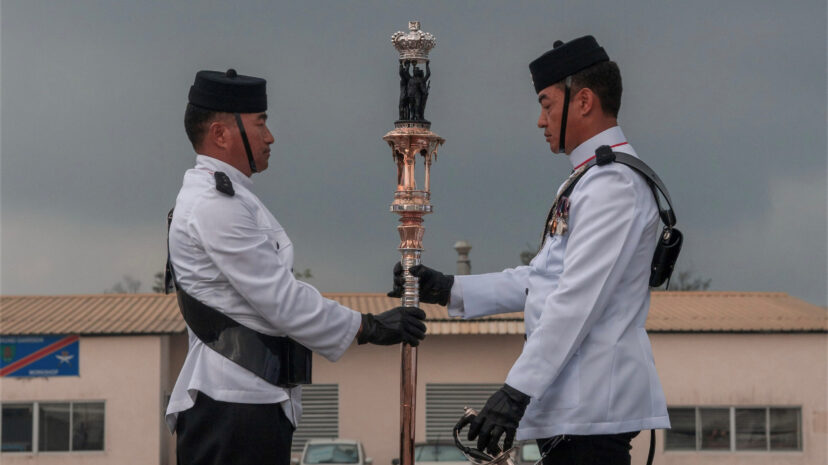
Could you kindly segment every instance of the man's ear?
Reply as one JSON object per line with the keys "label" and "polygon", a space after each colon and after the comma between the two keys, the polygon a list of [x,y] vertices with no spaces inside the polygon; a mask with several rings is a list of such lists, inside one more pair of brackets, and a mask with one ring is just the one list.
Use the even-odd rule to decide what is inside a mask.
{"label": "man's ear", "polygon": [[574,99],[579,110],[582,116],[586,116],[599,106],[596,94],[590,88],[581,88],[576,94]]}
{"label": "man's ear", "polygon": [[226,124],[223,120],[216,120],[209,124],[207,132],[207,138],[215,145],[224,149],[228,148],[230,131]]}

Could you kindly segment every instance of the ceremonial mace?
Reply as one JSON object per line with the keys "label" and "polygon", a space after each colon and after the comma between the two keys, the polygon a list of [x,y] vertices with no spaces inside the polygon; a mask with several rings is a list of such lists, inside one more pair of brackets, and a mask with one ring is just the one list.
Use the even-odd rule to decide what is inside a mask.
{"label": "ceremonial mace", "polygon": [[[419,307],[418,279],[409,273],[409,268],[421,263],[422,241],[424,233],[423,216],[433,211],[430,202],[430,170],[432,159],[436,160],[437,148],[444,143],[444,139],[430,131],[430,122],[423,117],[430,86],[430,71],[428,53],[435,46],[436,40],[432,34],[420,31],[420,21],[409,21],[407,32],[399,31],[392,35],[392,43],[399,53],[400,97],[399,102],[399,119],[395,123],[395,128],[382,138],[390,145],[397,170],[397,185],[390,211],[400,215],[400,223],[397,227],[401,241],[398,248],[402,256],[401,261],[405,279],[404,289],[401,301],[402,306]],[[401,412],[400,459],[402,465],[414,465],[415,403],[416,393],[417,349],[403,342],[401,366]],[[415,177],[415,167],[417,154],[423,158],[425,167],[423,189],[418,189]],[[425,71],[418,66],[425,65]]]}

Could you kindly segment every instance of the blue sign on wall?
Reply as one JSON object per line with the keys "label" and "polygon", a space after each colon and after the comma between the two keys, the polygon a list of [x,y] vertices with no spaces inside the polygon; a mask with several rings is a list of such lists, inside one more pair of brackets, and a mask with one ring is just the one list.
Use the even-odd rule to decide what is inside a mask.
{"label": "blue sign on wall", "polygon": [[46,335],[44,336],[0,336],[0,377],[40,377],[63,376],[79,376],[79,335]]}

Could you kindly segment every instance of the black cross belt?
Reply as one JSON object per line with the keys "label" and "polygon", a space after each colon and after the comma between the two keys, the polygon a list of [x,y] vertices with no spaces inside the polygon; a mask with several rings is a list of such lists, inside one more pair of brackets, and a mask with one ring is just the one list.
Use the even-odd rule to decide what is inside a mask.
{"label": "black cross belt", "polygon": [[[596,150],[596,156],[583,167],[580,171],[576,170],[563,189],[557,196],[547,216],[541,241],[541,249],[550,231],[550,221],[553,217],[558,203],[561,199],[570,195],[577,183],[591,167],[616,162],[626,165],[636,171],[644,177],[654,196],[660,218],[665,226],[656,246],[651,264],[651,271],[649,283],[650,287],[660,287],[666,280],[668,284],[683,243],[683,234],[675,228],[676,218],[668,190],[656,173],[645,163],[639,159],[628,154],[620,152],[613,152],[611,146],[603,145]],[[661,203],[659,192],[667,202],[666,209]]]}
{"label": "black cross belt", "polygon": [[199,301],[179,288],[177,295],[179,307],[187,325],[203,343],[218,353],[270,383],[280,387],[288,388],[311,383],[312,354],[310,350],[288,337],[280,337],[265,335],[240,324],[226,315]]}
{"label": "black cross belt", "polygon": [[[168,256],[165,277],[165,292],[169,292],[171,283],[176,290],[179,309],[187,325],[202,342],[216,352],[271,384],[284,388],[290,388],[303,384],[311,384],[312,362],[312,351],[288,337],[271,336],[256,331],[241,324],[219,311],[201,302],[181,289],[177,282],[170,257],[168,245]],[[168,213],[168,233],[172,218],[173,210]]]}

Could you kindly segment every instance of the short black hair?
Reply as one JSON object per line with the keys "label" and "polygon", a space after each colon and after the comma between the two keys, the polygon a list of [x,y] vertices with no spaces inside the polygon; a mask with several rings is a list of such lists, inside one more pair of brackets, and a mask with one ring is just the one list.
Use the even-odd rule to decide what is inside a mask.
{"label": "short black hair", "polygon": [[206,133],[209,123],[223,116],[223,113],[207,109],[188,103],[185,112],[184,123],[186,133],[194,149],[197,150],[201,144]]}
{"label": "short black hair", "polygon": [[[584,88],[588,88],[594,92],[599,98],[603,112],[616,118],[620,110],[622,90],[622,82],[619,67],[614,61],[605,61],[594,65],[580,71],[572,75],[572,83],[571,85],[573,94]],[[560,81],[557,85],[562,88],[565,84]]]}

